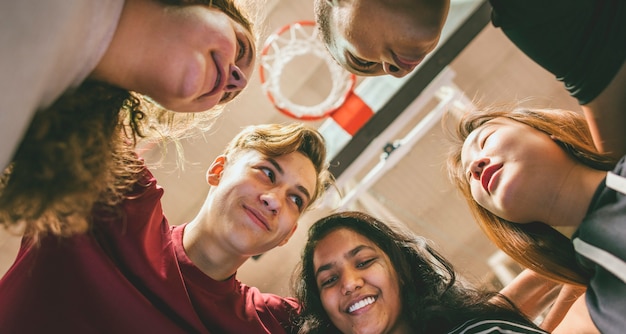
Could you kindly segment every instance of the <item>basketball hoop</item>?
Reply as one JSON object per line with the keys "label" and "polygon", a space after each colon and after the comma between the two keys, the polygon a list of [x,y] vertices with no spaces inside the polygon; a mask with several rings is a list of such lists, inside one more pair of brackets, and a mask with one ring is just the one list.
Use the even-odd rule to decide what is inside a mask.
{"label": "basketball hoop", "polygon": [[[278,110],[290,117],[300,120],[316,120],[324,118],[332,114],[340,108],[349,96],[354,95],[352,91],[356,82],[356,77],[344,69],[332,59],[319,37],[315,22],[309,21],[299,21],[287,25],[279,29],[268,37],[261,52],[259,71],[262,87],[269,99]],[[287,65],[299,57],[313,57],[323,60],[330,74],[331,88],[326,98],[321,101],[316,101],[309,105],[297,102],[285,95],[284,85],[281,85],[281,77]],[[293,92],[294,96],[299,94]]]}

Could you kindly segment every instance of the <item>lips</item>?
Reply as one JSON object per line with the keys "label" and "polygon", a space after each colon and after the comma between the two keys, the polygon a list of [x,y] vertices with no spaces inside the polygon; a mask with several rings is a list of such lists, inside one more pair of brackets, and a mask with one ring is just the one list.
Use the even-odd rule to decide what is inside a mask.
{"label": "lips", "polygon": [[376,298],[372,296],[368,296],[355,302],[350,304],[347,310],[348,313],[352,313],[357,311],[369,305],[373,304],[376,300]]}
{"label": "lips", "polygon": [[484,169],[481,175],[481,179],[480,179],[482,187],[488,192],[486,193],[491,193],[489,189],[489,185],[494,173],[498,171],[502,166],[501,162],[500,164],[492,165],[491,165]]}
{"label": "lips", "polygon": [[253,221],[255,223],[260,226],[269,231],[270,227],[268,222],[264,215],[263,215],[258,211],[253,208],[245,206],[244,207],[248,215]]}
{"label": "lips", "polygon": [[399,56],[392,52],[392,56],[396,65],[405,70],[410,72],[411,71],[424,60],[424,56],[422,56],[416,59],[409,59]]}
{"label": "lips", "polygon": [[217,61],[213,56],[212,54],[212,59],[215,66],[216,75],[215,82],[213,88],[209,92],[202,95],[201,97],[204,97],[212,95],[216,93],[217,91],[222,89],[224,76],[218,62]]}

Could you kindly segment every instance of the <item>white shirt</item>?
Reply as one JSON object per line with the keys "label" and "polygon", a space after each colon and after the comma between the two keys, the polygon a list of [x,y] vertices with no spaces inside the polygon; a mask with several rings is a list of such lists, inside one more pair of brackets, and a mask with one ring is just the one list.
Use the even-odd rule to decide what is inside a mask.
{"label": "white shirt", "polygon": [[12,1],[0,1],[0,169],[5,168],[10,162],[35,112],[50,105],[65,91],[79,85],[95,67],[103,55],[111,41],[119,20],[125,0],[14,0]]}

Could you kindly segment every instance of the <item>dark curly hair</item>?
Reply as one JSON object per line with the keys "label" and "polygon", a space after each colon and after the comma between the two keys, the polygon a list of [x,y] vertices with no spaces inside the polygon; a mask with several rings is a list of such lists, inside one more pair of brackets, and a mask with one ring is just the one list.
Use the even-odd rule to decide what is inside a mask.
{"label": "dark curly hair", "polygon": [[377,245],[389,258],[397,273],[401,288],[402,308],[410,322],[414,333],[445,333],[471,319],[483,317],[498,317],[525,322],[534,327],[531,321],[524,317],[506,297],[496,292],[488,292],[472,288],[457,280],[452,264],[428,244],[426,239],[416,235],[407,228],[398,224],[386,224],[365,213],[359,212],[340,212],[321,219],[312,225],[308,233],[308,239],[302,254],[301,260],[292,279],[292,286],[294,294],[302,303],[302,312],[294,317],[294,322],[300,329],[300,333],[339,333],[338,329],[332,324],[322,305],[315,277],[313,255],[318,242],[330,233],[338,229],[348,229],[366,237]]}

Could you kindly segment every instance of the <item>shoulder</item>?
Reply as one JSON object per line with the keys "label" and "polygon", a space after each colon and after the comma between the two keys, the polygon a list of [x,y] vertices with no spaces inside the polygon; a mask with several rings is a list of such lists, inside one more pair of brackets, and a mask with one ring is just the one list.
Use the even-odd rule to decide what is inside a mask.
{"label": "shoulder", "polygon": [[247,296],[248,299],[254,301],[254,304],[259,305],[265,305],[266,308],[272,310],[279,310],[279,312],[285,312],[289,313],[294,311],[298,312],[300,305],[296,298],[289,297],[285,297],[270,293],[265,293],[261,292],[258,288],[246,285],[238,281],[242,294]]}
{"label": "shoulder", "polygon": [[468,321],[462,325],[449,332],[449,334],[464,334],[485,333],[483,334],[511,333],[548,334],[544,331],[526,323],[522,323],[518,321],[501,319],[491,319],[479,318],[477,319],[473,319]]}

